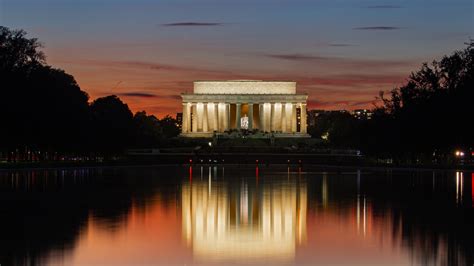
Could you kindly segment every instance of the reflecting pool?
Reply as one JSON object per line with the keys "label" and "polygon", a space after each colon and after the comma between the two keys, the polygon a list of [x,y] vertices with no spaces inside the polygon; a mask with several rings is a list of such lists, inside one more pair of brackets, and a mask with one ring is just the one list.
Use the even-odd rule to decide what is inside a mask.
{"label": "reflecting pool", "polygon": [[0,171],[0,265],[263,265],[472,265],[474,257],[474,173],[466,171],[425,171],[323,168],[307,166],[265,165],[256,166],[220,165],[183,165],[179,166],[95,168],[55,170]]}

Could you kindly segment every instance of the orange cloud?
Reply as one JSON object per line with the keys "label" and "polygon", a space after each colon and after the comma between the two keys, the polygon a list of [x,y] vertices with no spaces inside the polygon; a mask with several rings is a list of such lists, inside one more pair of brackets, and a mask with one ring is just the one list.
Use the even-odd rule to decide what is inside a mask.
{"label": "orange cloud", "polygon": [[[265,80],[295,80],[298,85],[298,91],[309,95],[309,108],[342,109],[371,108],[374,100],[380,90],[389,90],[398,85],[402,84],[415,63],[411,61],[393,61],[365,60],[346,58],[328,58],[324,63],[328,71],[314,71],[316,74],[301,72],[299,67],[290,68],[277,75],[271,71],[252,71],[234,71],[226,69],[217,69],[213,67],[198,67],[187,65],[179,65],[133,60],[88,60],[80,59],[76,60],[58,61],[69,72],[75,76],[80,86],[90,94],[92,98],[102,97],[106,95],[115,94],[123,98],[134,112],[144,110],[159,117],[171,115],[181,111],[181,101],[180,94],[184,92],[192,92],[192,81],[198,80],[256,79]],[[303,55],[282,57],[271,57],[280,60],[302,62],[303,68],[322,67],[317,58]]]}

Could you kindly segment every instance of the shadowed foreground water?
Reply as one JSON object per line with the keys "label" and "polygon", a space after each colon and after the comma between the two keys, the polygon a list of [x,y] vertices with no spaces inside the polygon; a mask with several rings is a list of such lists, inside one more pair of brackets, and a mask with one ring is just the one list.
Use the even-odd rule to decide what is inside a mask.
{"label": "shadowed foreground water", "polygon": [[102,168],[59,170],[39,170],[0,172],[0,265],[226,265],[230,264],[301,265],[472,265],[474,250],[474,204],[474,174],[470,172],[340,170],[311,167],[281,166],[163,166],[159,167]]}

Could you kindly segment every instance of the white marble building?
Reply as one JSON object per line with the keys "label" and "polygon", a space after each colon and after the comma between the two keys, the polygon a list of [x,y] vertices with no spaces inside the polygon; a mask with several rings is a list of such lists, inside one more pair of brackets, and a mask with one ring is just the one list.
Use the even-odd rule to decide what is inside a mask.
{"label": "white marble building", "polygon": [[230,80],[232,81],[194,81],[194,93],[182,93],[183,106],[182,137],[212,137],[214,133],[222,133],[235,129],[246,129],[250,130],[257,129],[262,132],[273,132],[276,137],[308,137],[307,130],[306,104],[308,95],[296,93],[296,82],[280,81]]}

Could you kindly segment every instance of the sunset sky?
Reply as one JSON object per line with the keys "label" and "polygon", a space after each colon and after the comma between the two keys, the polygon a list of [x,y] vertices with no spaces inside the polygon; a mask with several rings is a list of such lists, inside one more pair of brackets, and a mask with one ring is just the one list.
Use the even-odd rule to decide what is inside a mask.
{"label": "sunset sky", "polygon": [[371,106],[378,91],[390,89],[402,83],[410,73],[418,68],[422,62],[429,61],[463,48],[465,42],[474,37],[474,5],[472,0],[389,1],[333,0],[94,0],[0,0],[0,25],[15,29],[25,29],[30,37],[38,37],[43,44],[49,64],[63,69],[74,76],[83,90],[88,92],[92,100],[106,95],[115,94],[128,103],[133,112],[141,110],[160,116],[180,111],[180,92],[191,92],[193,80],[234,79],[297,80],[299,92],[309,94],[309,109],[352,109]]}

